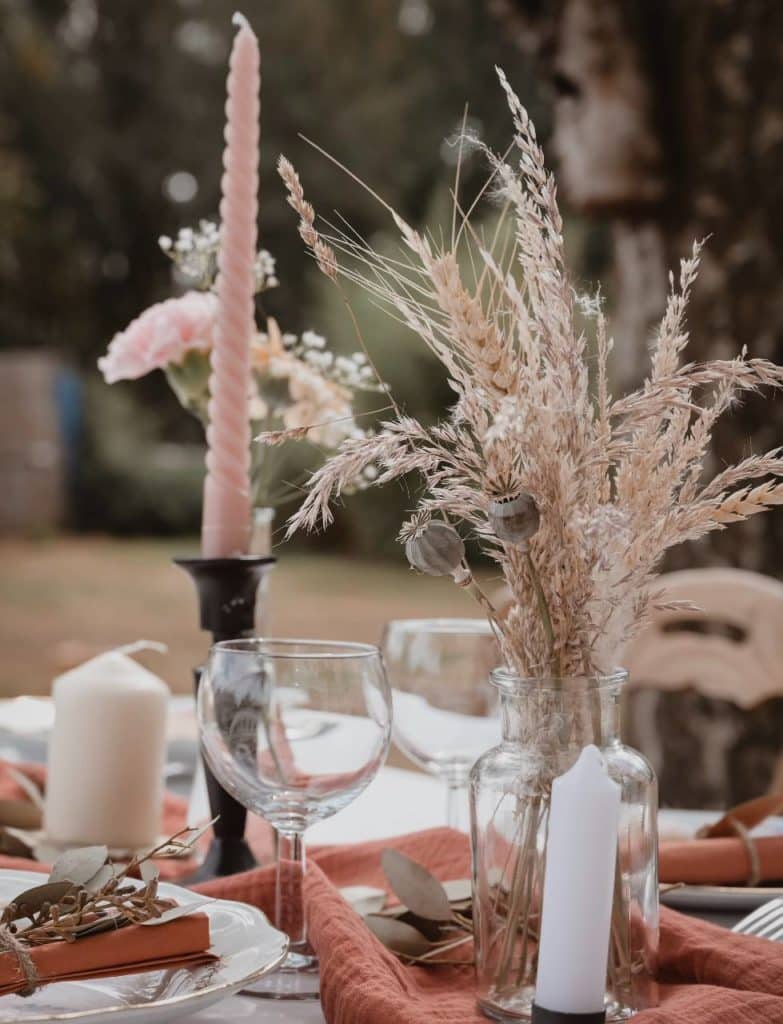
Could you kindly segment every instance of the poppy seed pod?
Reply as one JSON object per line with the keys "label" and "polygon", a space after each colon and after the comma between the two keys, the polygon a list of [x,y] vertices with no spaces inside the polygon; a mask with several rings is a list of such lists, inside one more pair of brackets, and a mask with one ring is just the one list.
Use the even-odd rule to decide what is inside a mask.
{"label": "poppy seed pod", "polygon": [[405,547],[406,555],[412,567],[425,574],[436,576],[452,575],[457,571],[465,556],[465,549],[463,541],[458,532],[450,525],[441,521],[431,521],[417,535],[407,540]]}
{"label": "poppy seed pod", "polygon": [[516,496],[508,498],[490,500],[488,510],[488,520],[497,537],[502,541],[513,544],[522,544],[536,533],[540,524],[540,513],[534,498],[529,494],[524,492]]}

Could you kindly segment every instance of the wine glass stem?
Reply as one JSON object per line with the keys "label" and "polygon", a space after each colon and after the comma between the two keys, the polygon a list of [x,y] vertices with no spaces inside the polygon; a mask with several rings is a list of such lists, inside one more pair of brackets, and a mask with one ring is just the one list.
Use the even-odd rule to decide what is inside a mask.
{"label": "wine glass stem", "polygon": [[449,779],[447,783],[447,803],[446,818],[448,827],[461,832],[470,832],[468,809],[467,788],[463,779]]}
{"label": "wine glass stem", "polygon": [[276,889],[275,894],[275,923],[277,928],[289,936],[291,950],[298,952],[307,949],[306,923],[304,909],[303,886],[306,858],[303,832],[277,829]]}

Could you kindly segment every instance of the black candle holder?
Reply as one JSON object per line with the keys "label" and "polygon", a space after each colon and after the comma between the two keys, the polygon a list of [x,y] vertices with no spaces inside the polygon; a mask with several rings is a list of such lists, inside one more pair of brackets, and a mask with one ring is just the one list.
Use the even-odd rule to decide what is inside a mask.
{"label": "black candle holder", "polygon": [[531,1024],[605,1024],[607,1011],[603,1010],[591,1013],[571,1013],[546,1009],[533,1003],[531,1017]]}
{"label": "black candle holder", "polygon": [[[213,643],[253,636],[257,589],[262,579],[276,560],[271,556],[238,556],[223,558],[177,558],[174,562],[189,574],[195,583],[199,600],[200,626],[211,633]],[[204,760],[204,770],[211,814],[217,820],[213,827],[213,838],[204,862],[190,881],[195,882],[235,874],[256,866],[256,861],[245,838],[247,809],[223,789]],[[194,671],[195,688],[197,694],[201,673],[200,667]]]}

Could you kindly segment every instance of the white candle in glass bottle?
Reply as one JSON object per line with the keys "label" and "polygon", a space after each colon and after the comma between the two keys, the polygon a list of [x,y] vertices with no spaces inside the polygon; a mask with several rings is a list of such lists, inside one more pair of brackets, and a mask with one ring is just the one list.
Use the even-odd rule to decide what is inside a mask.
{"label": "white candle in glass bottle", "polygon": [[603,757],[596,746],[590,745],[583,749],[576,763],[553,783],[549,820],[535,999],[535,1005],[553,1012],[576,1014],[598,1014],[604,1009],[609,942],[616,862],[620,805],[620,786],[609,778]]}
{"label": "white candle in glass bottle", "polygon": [[163,789],[166,719],[169,691],[165,683],[121,651],[111,651],[98,656],[54,680],[55,722],[49,745],[47,781],[44,814],[44,830],[48,841],[65,844],[105,844],[112,849],[133,850],[152,844],[160,835]]}

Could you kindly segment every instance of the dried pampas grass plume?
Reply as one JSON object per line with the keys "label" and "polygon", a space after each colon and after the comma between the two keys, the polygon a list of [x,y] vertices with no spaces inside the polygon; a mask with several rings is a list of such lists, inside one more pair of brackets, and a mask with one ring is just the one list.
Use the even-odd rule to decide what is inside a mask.
{"label": "dried pampas grass plume", "polygon": [[[608,366],[612,347],[599,297],[576,297],[566,266],[556,190],[530,120],[503,71],[497,71],[514,126],[513,144],[503,157],[481,147],[489,165],[489,179],[467,207],[461,203],[458,168],[451,224],[435,239],[414,229],[380,199],[401,237],[398,256],[377,252],[355,232],[330,227],[321,233],[293,166],[282,157],[279,167],[303,240],[328,278],[358,283],[374,301],[411,329],[441,362],[457,399],[447,419],[430,427],[403,413],[392,398],[394,413],[372,437],[347,439],[310,480],[303,503],[289,521],[289,532],[328,526],[332,503],[365,467],[375,466],[379,485],[417,473],[423,490],[401,540],[419,536],[432,522],[443,521],[472,536],[503,573],[513,598],[507,614],[497,625],[509,666],[527,676],[568,676],[611,671],[622,644],[638,630],[650,608],[666,600],[655,588],[656,570],[666,549],[783,504],[783,456],[780,449],[748,458],[705,481],[705,464],[715,423],[743,393],[783,386],[783,368],[741,352],[735,359],[694,364],[682,361],[689,340],[685,314],[698,269],[702,245],[696,244],[671,280],[667,306],[653,341],[649,374],[641,388],[617,399],[610,394]],[[593,321],[596,344],[590,351],[576,314]],[[489,202],[497,224],[488,232],[476,213]],[[508,511],[529,517],[510,531]],[[484,595],[467,589],[486,608]],[[359,187],[375,193],[347,171]]]}

